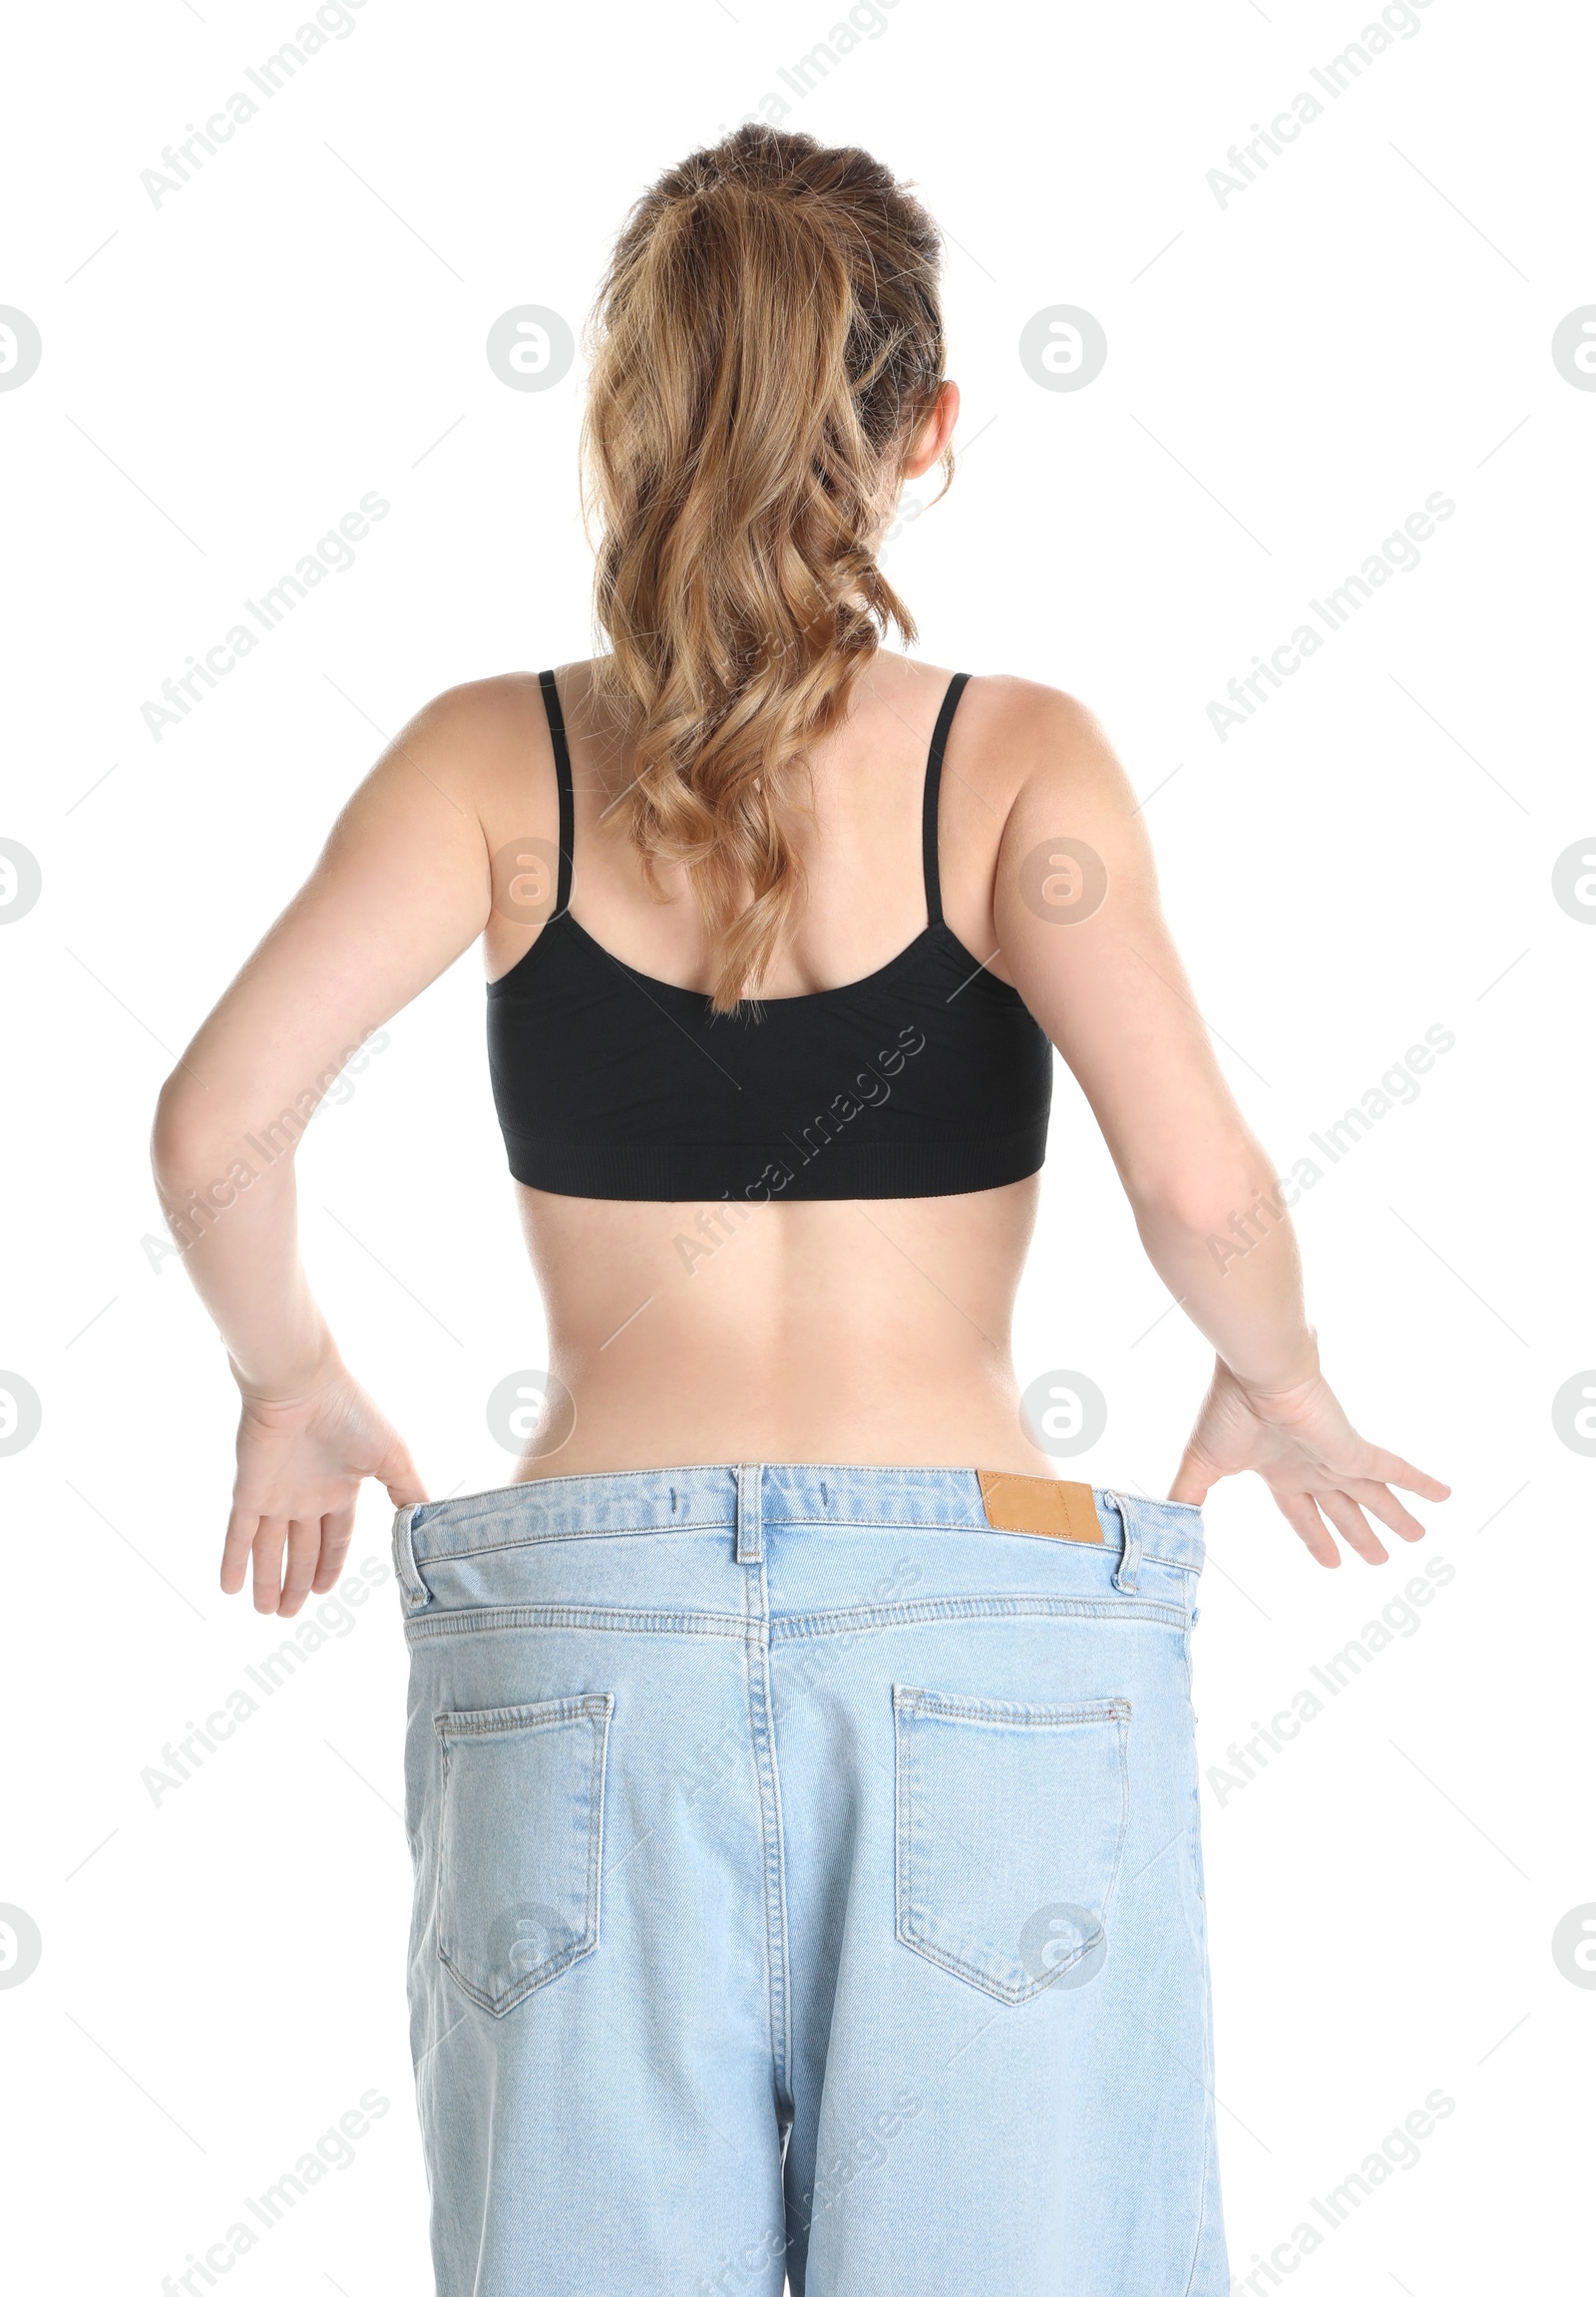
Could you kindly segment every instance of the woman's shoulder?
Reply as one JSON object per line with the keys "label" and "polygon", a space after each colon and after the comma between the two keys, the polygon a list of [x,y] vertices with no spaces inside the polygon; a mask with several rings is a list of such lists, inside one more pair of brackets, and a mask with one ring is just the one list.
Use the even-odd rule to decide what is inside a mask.
{"label": "woman's shoulder", "polygon": [[441,689],[417,707],[405,731],[428,739],[470,743],[485,750],[508,737],[523,736],[529,717],[543,717],[538,673],[529,669],[489,674]]}
{"label": "woman's shoulder", "polygon": [[[432,742],[441,742],[456,748],[464,759],[491,773],[509,760],[524,768],[530,747],[534,757],[550,755],[552,740],[542,681],[546,673],[537,669],[519,669],[494,673],[445,688],[420,706],[406,731]],[[549,664],[556,681],[558,702],[571,739],[601,704],[594,659]]]}
{"label": "woman's shoulder", "polygon": [[[963,724],[964,763],[958,768],[976,779],[986,804],[1012,807],[1029,793],[1069,794],[1111,804],[1129,787],[1098,717],[1086,702],[1070,692],[1016,674],[974,674],[961,700],[956,726]],[[959,756],[951,741],[950,758]]]}
{"label": "woman's shoulder", "polygon": [[[1080,696],[1030,678],[1007,673],[974,672],[961,695],[945,751],[948,778],[965,787],[977,806],[1005,813],[1028,791],[1088,793],[1110,804],[1127,784],[1096,714]],[[517,669],[467,680],[441,690],[421,705],[395,741],[389,756],[408,763],[490,822],[500,822],[554,796],[552,737],[538,670]],[[601,701],[592,660],[552,665],[573,746]],[[898,676],[920,692],[913,714],[931,724],[954,672],[919,660],[903,662]],[[896,714],[900,701],[886,697]]]}
{"label": "woman's shoulder", "polygon": [[421,804],[423,791],[445,795],[454,805],[477,815],[486,829],[513,821],[506,835],[543,830],[542,813],[555,817],[556,793],[550,728],[537,670],[512,670],[467,680],[442,689],[420,704],[390,743],[377,772]]}
{"label": "woman's shoulder", "polygon": [[1008,741],[1029,751],[1102,739],[1102,730],[1094,713],[1081,698],[1060,688],[1014,674],[991,673],[972,676],[966,700],[988,729],[1000,732]]}

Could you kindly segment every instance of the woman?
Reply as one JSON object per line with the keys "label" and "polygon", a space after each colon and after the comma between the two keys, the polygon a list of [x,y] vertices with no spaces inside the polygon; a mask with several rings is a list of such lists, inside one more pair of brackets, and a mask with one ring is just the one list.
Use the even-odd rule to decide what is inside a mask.
{"label": "woman", "polygon": [[[633,211],[597,312],[586,437],[598,546],[598,659],[455,688],[424,708],[346,806],[315,872],[204,1025],[161,1097],[156,1172],[243,1395],[222,1585],[283,1616],[336,1583],[364,1476],[387,1486],[414,1676],[406,1775],[417,1882],[411,1965],[413,2032],[440,2297],[709,2291],[922,2297],[1216,2297],[1228,2287],[1218,2197],[1188,1648],[1207,1490],[1253,1469],[1321,1565],[1421,1534],[1392,1486],[1439,1500],[1445,1487],[1355,1433],[1323,1377],[1270,1165],[1221,1080],[1160,917],[1141,819],[1101,731],[1068,696],[1010,677],[958,677],[880,647],[915,626],[874,556],[904,484],[950,462],[960,395],[945,375],[935,225],[868,155],[752,126],[669,172]],[[430,1504],[400,1438],[343,1364],[298,1264],[290,1158],[207,1194],[249,1133],[483,938],[493,1085],[552,1336],[548,1397],[513,1486]],[[1064,1483],[1023,1418],[1005,1336],[1037,1197],[1054,1046],[1082,1083],[1159,1276],[1216,1349],[1216,1370],[1167,1502]]]}

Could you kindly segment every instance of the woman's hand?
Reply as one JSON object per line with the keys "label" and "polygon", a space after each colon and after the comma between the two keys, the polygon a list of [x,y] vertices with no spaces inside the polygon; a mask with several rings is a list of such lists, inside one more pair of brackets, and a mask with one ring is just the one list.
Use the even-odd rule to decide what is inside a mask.
{"label": "woman's hand", "polygon": [[1447,1498],[1449,1488],[1394,1453],[1371,1445],[1354,1429],[1324,1377],[1316,1371],[1293,1387],[1267,1394],[1246,1389],[1222,1360],[1217,1360],[1214,1376],[1168,1497],[1199,1505],[1217,1480],[1252,1469],[1263,1477],[1281,1510],[1320,1565],[1337,1567],[1342,1557],[1325,1519],[1366,1562],[1385,1563],[1388,1553],[1363,1510],[1408,1542],[1423,1537],[1423,1528],[1393,1493],[1394,1484],[1431,1501]]}
{"label": "woman's hand", "polygon": [[253,1555],[253,1599],[256,1612],[292,1617],[310,1593],[325,1594],[336,1584],[351,1537],[359,1485],[369,1475],[384,1484],[396,1507],[422,1501],[426,1495],[406,1448],[389,1421],[341,1364],[334,1362],[297,1396],[268,1398],[244,1393],[236,1448],[237,1470],[219,1580],[224,1593],[237,1593],[244,1584],[249,1556]]}

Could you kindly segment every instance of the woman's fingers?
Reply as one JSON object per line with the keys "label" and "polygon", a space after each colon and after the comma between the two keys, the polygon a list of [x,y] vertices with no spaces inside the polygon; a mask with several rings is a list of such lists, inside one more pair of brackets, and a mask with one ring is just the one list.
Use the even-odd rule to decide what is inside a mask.
{"label": "woman's fingers", "polygon": [[257,1613],[275,1614],[279,1607],[282,1556],[289,1532],[288,1520],[280,1517],[263,1517],[259,1521],[253,1540],[253,1606]]}
{"label": "woman's fingers", "polygon": [[354,1505],[350,1504],[342,1509],[323,1515],[320,1521],[320,1551],[312,1587],[316,1594],[328,1593],[337,1583],[351,1539],[355,1516]]}
{"label": "woman's fingers", "polygon": [[407,1449],[396,1434],[378,1472],[395,1508],[419,1504],[426,1499],[425,1488]]}
{"label": "woman's fingers", "polygon": [[345,1374],[329,1388],[288,1406],[245,1396],[237,1441],[238,1470],[223,1549],[221,1587],[228,1594],[239,1592],[252,1572],[254,1609],[262,1615],[293,1616],[314,1593],[330,1593],[343,1570],[353,1534],[356,1500],[364,1476],[382,1481],[397,1506],[420,1502],[426,1495],[405,1444],[366,1394]]}
{"label": "woman's fingers", "polygon": [[1217,1478],[1211,1466],[1192,1444],[1188,1444],[1167,1497],[1172,1502],[1200,1506]]}
{"label": "woman's fingers", "polygon": [[1382,1564],[1388,1560],[1388,1552],[1356,1501],[1344,1490],[1330,1490],[1315,1494],[1317,1505],[1350,1547],[1369,1564]]}
{"label": "woman's fingers", "polygon": [[324,1594],[334,1589],[343,1568],[354,1529],[355,1511],[353,1502],[324,1515],[299,1518],[263,1517],[235,1506],[229,1516],[219,1581],[223,1592],[234,1595],[243,1587],[252,1560],[254,1610],[263,1614],[294,1615],[311,1593]]}
{"label": "woman's fingers", "polygon": [[1386,1485],[1396,1485],[1430,1501],[1445,1500],[1450,1494],[1450,1487],[1394,1453],[1371,1445],[1367,1465],[1368,1476]]}
{"label": "woman's fingers", "polygon": [[1324,1524],[1313,1499],[1304,1492],[1278,1492],[1274,1493],[1277,1505],[1317,1562],[1328,1568],[1340,1567],[1341,1558],[1335,1540]]}
{"label": "woman's fingers", "polygon": [[242,1508],[236,1502],[230,1511],[225,1533],[220,1572],[221,1591],[230,1595],[238,1593],[244,1585],[252,1543],[260,1520],[255,1510]]}
{"label": "woman's fingers", "polygon": [[321,1543],[321,1519],[319,1515],[306,1519],[295,1519],[289,1522],[285,1569],[278,1609],[281,1616],[288,1617],[297,1614],[310,1590],[317,1570]]}
{"label": "woman's fingers", "polygon": [[1361,1478],[1350,1479],[1346,1487],[1351,1496],[1388,1528],[1406,1541],[1415,1541],[1424,1537],[1425,1529],[1382,1482]]}
{"label": "woman's fingers", "polygon": [[1253,1469],[1265,1479],[1281,1511],[1318,1563],[1334,1569],[1342,1560],[1338,1539],[1371,1566],[1387,1563],[1390,1554],[1374,1523],[1409,1543],[1425,1533],[1393,1486],[1435,1502],[1449,1496],[1449,1487],[1394,1452],[1367,1443],[1352,1426],[1322,1379],[1306,1382],[1300,1394],[1283,1399],[1244,1394],[1239,1403],[1221,1363],[1168,1493],[1172,1502],[1200,1505],[1221,1477]]}

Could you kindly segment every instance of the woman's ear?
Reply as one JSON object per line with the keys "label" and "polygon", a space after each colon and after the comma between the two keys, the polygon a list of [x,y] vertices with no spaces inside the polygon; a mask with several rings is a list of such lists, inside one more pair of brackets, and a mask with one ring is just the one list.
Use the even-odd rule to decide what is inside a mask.
{"label": "woman's ear", "polygon": [[941,460],[950,445],[960,412],[961,400],[958,384],[949,380],[942,385],[932,411],[923,424],[902,471],[903,481],[908,482],[922,476]]}

